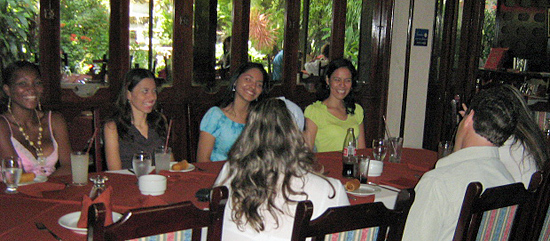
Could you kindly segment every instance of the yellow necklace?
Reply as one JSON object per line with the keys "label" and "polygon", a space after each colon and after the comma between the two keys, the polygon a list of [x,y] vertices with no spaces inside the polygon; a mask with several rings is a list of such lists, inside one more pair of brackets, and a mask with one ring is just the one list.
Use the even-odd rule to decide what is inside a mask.
{"label": "yellow necklace", "polygon": [[37,155],[37,159],[39,163],[44,164],[42,163],[46,160],[43,158],[42,139],[42,135],[43,129],[41,125],[41,121],[38,115],[38,111],[36,109],[34,110],[38,121],[38,137],[36,143],[30,139],[30,136],[26,134],[24,129],[22,125],[20,125],[18,121],[16,119],[11,110],[9,107],[9,111],[14,121],[18,127],[18,129],[24,137],[27,142],[28,142],[30,146],[34,148]]}

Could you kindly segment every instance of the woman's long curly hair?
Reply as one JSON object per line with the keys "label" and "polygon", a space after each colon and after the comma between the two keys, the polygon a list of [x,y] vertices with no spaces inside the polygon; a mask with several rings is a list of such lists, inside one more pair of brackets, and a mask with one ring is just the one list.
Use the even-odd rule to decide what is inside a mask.
{"label": "woman's long curly hair", "polygon": [[[107,121],[114,121],[117,127],[117,131],[120,138],[126,137],[128,131],[132,126],[132,109],[127,97],[127,91],[132,91],[144,78],[151,78],[155,80],[155,84],[158,86],[157,78],[149,71],[150,70],[137,68],[138,69],[133,69],[126,73],[124,85],[119,94],[116,104],[116,110],[113,116]],[[159,135],[162,138],[166,136],[167,122],[165,117],[156,109],[157,105],[156,102],[152,112],[147,115],[147,122]]]}
{"label": "woman's long curly hair", "polygon": [[318,90],[317,99],[322,102],[330,96],[330,86],[325,81],[330,78],[335,71],[340,68],[347,68],[351,72],[352,78],[352,86],[350,91],[348,95],[344,99],[344,103],[346,110],[346,114],[354,114],[356,102],[354,96],[354,92],[357,86],[357,71],[353,63],[347,59],[338,59],[331,61],[328,65],[324,75],[320,79],[320,87]]}
{"label": "woman's long curly hair", "polygon": [[[233,204],[232,219],[241,230],[247,224],[259,232],[265,229],[264,218],[260,212],[260,208],[268,211],[274,218],[278,224],[278,214],[284,214],[282,208],[276,206],[275,202],[277,195],[282,195],[286,202],[297,202],[291,199],[291,195],[298,195],[309,196],[305,192],[292,189],[291,184],[295,177],[304,181],[306,173],[313,173],[326,178],[312,170],[316,160],[314,154],[307,146],[301,132],[295,123],[284,102],[278,99],[271,98],[260,102],[251,109],[245,128],[229,152],[228,159],[230,166],[229,177],[233,177],[230,185],[232,190],[231,199]],[[329,197],[334,198],[334,193]]]}

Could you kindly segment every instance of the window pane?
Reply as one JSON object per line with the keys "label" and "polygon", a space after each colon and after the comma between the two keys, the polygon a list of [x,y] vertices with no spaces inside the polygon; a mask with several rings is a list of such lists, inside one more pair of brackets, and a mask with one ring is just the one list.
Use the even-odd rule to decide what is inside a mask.
{"label": "window pane", "polygon": [[[251,2],[249,36],[249,48],[248,52],[250,61],[254,62],[261,63],[266,67],[266,71],[271,75],[271,79],[276,82],[281,81],[282,75],[282,56],[276,60],[274,58],[283,48],[285,9],[285,1],[281,0],[257,0]],[[273,72],[277,70],[277,74]],[[274,66],[274,61],[277,62]]]}
{"label": "window pane", "polygon": [[131,0],[130,5],[130,43],[129,43],[132,68],[145,68],[150,70],[163,81],[163,85],[170,85],[172,80],[171,77],[171,65],[173,30],[173,0]]}
{"label": "window pane", "polygon": [[361,19],[362,1],[360,0],[347,0],[346,26],[345,36],[344,51],[343,57],[349,59],[353,63],[356,68],[358,67],[359,45],[360,37],[360,27]]}
{"label": "window pane", "polygon": [[70,78],[78,74],[88,74],[92,78],[85,81],[91,81],[102,82],[106,73],[106,62],[109,46],[109,0],[60,0],[60,37],[62,65],[62,69],[64,76],[63,81],[69,83],[80,80],[79,78]]}
{"label": "window pane", "polygon": [[3,3],[2,6],[7,11],[0,13],[0,51],[2,55],[0,66],[2,69],[13,62],[23,59],[33,62],[37,62],[39,31],[39,24],[36,22],[39,16],[38,11],[38,0],[23,0],[21,1],[8,1]]}

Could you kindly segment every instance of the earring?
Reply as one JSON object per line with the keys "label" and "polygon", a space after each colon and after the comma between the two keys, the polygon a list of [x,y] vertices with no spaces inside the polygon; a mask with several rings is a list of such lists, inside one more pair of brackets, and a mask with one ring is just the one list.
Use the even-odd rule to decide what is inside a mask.
{"label": "earring", "polygon": [[326,85],[326,89],[330,89],[330,86],[328,85]]}
{"label": "earring", "polygon": [[233,85],[232,88],[232,92],[235,92],[235,85]]}
{"label": "earring", "polygon": [[42,111],[42,107],[40,99],[38,105],[38,110],[41,111]]}

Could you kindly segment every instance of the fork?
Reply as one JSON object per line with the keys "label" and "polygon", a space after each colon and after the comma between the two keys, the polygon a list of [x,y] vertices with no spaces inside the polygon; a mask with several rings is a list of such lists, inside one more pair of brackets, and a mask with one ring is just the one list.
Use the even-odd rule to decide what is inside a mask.
{"label": "fork", "polygon": [[61,241],[63,240],[59,237],[44,225],[43,223],[39,222],[35,222],[36,227],[40,230],[47,230],[56,240]]}

